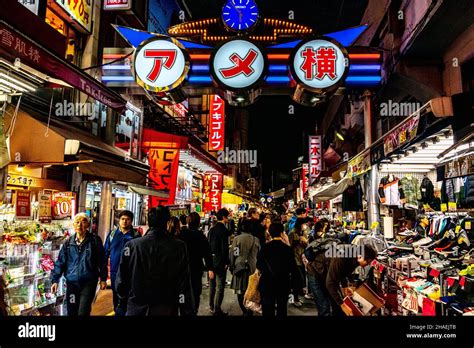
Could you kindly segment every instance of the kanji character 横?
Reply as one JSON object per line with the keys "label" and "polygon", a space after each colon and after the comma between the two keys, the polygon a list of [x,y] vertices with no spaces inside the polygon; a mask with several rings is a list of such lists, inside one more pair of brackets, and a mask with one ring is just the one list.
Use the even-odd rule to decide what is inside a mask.
{"label": "kanji character \u6a2a", "polygon": [[317,66],[317,70],[316,79],[323,79],[327,75],[332,81],[337,77],[336,73],[336,69],[335,62],[336,64],[337,55],[335,49],[331,47],[320,47],[317,51],[316,56]]}

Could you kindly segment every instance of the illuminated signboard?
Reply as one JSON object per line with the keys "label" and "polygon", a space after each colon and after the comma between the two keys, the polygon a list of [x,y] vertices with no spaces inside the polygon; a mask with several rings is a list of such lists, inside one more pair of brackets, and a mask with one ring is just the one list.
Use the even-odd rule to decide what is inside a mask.
{"label": "illuminated signboard", "polygon": [[314,39],[316,40],[307,41],[300,43],[294,52],[291,67],[292,74],[296,81],[302,85],[307,89],[314,91],[318,91],[329,88],[343,81],[347,73],[349,64],[348,57],[343,47],[342,47],[334,41],[327,39]]}
{"label": "illuminated signboard", "polygon": [[156,92],[163,92],[171,90],[175,88],[181,84],[185,78],[189,70],[189,60],[182,46],[177,40],[165,38],[156,38],[144,42],[137,48],[134,58],[134,63],[135,79],[138,84],[149,91]]}
{"label": "illuminated signboard", "polygon": [[88,33],[90,33],[92,28],[92,13],[93,9],[92,4],[93,4],[92,0],[55,0],[56,3],[69,15],[71,19],[82,27]]}
{"label": "illuminated signboard", "polygon": [[232,90],[236,90],[246,88],[250,88],[262,80],[266,66],[266,59],[264,54],[261,49],[251,42],[245,40],[238,39],[228,41],[217,48],[211,58],[211,71],[214,79],[217,83],[225,88]]}

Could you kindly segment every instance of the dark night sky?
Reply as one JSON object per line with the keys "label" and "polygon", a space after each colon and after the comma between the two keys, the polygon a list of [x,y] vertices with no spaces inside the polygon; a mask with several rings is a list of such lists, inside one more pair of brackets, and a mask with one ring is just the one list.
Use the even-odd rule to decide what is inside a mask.
{"label": "dark night sky", "polygon": [[[249,137],[249,148],[257,150],[258,163],[263,163],[263,188],[266,193],[271,186],[271,169],[285,171],[291,174],[291,169],[296,168],[298,156],[306,155],[307,149],[303,149],[303,145],[309,134],[313,132],[317,119],[324,115],[324,110],[303,107],[293,102],[290,96],[263,96],[253,105],[248,108],[250,112]],[[294,11],[295,22],[307,25],[313,28],[316,34],[324,34],[359,25],[367,4],[369,0],[304,0],[279,2],[266,0],[262,1],[257,0],[260,12],[263,17],[287,19],[289,10]],[[224,0],[185,0],[186,4],[191,11],[193,19],[216,17],[220,15]],[[291,104],[295,105],[295,115],[289,115],[287,107]],[[274,187],[278,189],[282,187]]]}
{"label": "dark night sky", "polygon": [[[302,106],[296,103],[288,96],[263,96],[254,104],[248,108],[249,112],[249,148],[257,150],[258,163],[262,163],[263,167],[263,191],[267,193],[271,186],[271,180],[272,170],[279,170],[290,173],[297,165],[297,158],[306,154],[307,150],[307,136],[314,133],[316,121],[321,118],[321,110]],[[288,113],[289,105],[294,105],[294,115]],[[275,187],[276,190],[282,187]]]}

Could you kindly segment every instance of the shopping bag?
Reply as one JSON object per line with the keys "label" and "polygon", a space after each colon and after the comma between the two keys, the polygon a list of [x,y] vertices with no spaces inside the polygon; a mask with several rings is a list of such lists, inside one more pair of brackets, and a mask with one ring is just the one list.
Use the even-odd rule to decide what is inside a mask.
{"label": "shopping bag", "polygon": [[253,274],[249,276],[248,286],[246,291],[244,295],[244,306],[248,309],[254,312],[258,313],[262,313],[260,301],[261,301],[260,294],[258,290],[259,281],[261,276],[260,272],[257,269]]}

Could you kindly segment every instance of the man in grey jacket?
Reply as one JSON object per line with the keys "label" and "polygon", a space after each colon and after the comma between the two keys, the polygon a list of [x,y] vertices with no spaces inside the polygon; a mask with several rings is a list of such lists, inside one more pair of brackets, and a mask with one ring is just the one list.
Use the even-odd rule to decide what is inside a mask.
{"label": "man in grey jacket", "polygon": [[260,249],[260,244],[259,239],[253,236],[250,232],[250,221],[248,220],[243,222],[242,233],[234,238],[230,251],[230,270],[233,275],[231,285],[237,295],[239,305],[242,311],[244,316],[249,316],[253,315],[253,311],[245,309],[244,302],[244,295],[248,285],[249,276],[254,273],[256,269],[257,257],[258,252]]}

